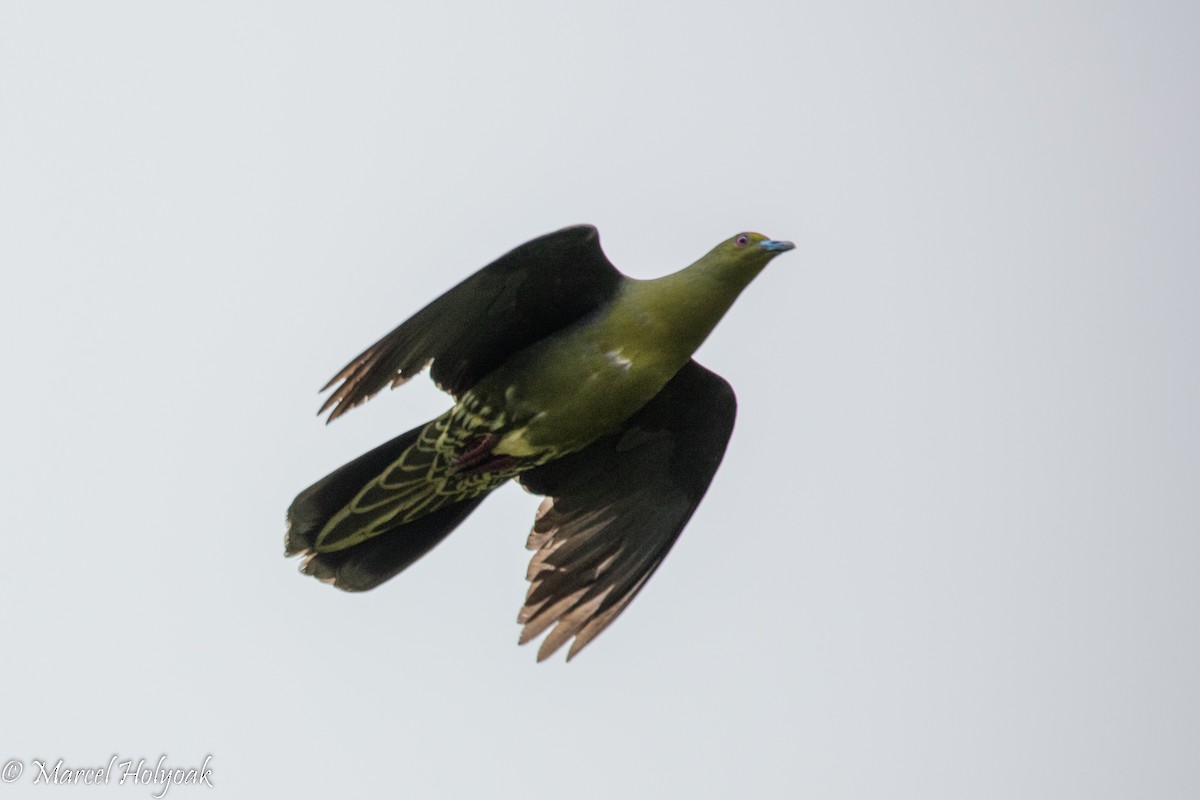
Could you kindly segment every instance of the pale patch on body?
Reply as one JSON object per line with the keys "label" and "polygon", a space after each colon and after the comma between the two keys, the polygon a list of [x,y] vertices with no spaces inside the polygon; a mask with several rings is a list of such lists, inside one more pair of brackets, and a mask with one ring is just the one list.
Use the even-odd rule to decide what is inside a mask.
{"label": "pale patch on body", "polygon": [[625,371],[629,371],[633,363],[631,359],[623,355],[623,350],[619,348],[605,352],[605,357],[609,363]]}
{"label": "pale patch on body", "polygon": [[498,444],[494,447],[493,452],[497,454],[510,455],[518,458],[529,457],[539,454],[540,450],[531,445],[526,437],[529,431],[528,426],[524,426],[504,435]]}

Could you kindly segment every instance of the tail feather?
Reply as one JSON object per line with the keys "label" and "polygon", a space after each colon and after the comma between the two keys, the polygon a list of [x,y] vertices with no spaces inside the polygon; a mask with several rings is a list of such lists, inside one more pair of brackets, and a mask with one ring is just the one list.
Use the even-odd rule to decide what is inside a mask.
{"label": "tail feather", "polygon": [[352,501],[362,489],[401,457],[418,438],[423,428],[416,428],[381,445],[336,470],[300,493],[289,508],[285,552],[286,556],[305,555],[300,570],[347,591],[363,591],[373,588],[396,575],[427,552],[458,526],[482,501],[488,492],[440,508],[406,523],[396,520],[377,535],[351,546],[331,552],[316,552],[316,538],[327,523]]}
{"label": "tail feather", "polygon": [[[489,468],[459,469],[461,452],[469,445],[460,429],[453,427],[456,410],[452,409],[426,425],[385,445],[393,460],[358,484],[359,490],[342,504],[315,534],[311,547],[320,552],[329,552],[354,546],[389,530],[413,522],[442,508],[487,493],[518,473],[520,467],[511,459],[481,459]],[[379,467],[372,450],[370,467]]]}

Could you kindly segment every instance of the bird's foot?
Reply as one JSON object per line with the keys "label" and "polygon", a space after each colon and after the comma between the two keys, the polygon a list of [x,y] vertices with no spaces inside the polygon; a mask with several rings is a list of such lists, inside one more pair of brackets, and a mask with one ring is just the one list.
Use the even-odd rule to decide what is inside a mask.
{"label": "bird's foot", "polygon": [[499,441],[499,436],[490,433],[478,436],[468,442],[466,447],[456,459],[452,467],[451,472],[458,475],[477,475],[509,468],[515,464],[516,460],[513,456],[505,455],[493,455],[493,450]]}

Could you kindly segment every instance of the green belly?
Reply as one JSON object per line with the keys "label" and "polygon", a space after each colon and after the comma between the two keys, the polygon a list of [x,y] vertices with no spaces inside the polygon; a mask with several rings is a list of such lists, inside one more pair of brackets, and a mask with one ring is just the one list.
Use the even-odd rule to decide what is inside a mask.
{"label": "green belly", "polygon": [[523,458],[561,455],[585,447],[594,440],[613,431],[661,391],[689,356],[671,357],[657,349],[647,350],[600,341],[581,341],[581,336],[568,336],[535,345],[480,382],[473,392],[504,408],[511,423],[494,452]]}

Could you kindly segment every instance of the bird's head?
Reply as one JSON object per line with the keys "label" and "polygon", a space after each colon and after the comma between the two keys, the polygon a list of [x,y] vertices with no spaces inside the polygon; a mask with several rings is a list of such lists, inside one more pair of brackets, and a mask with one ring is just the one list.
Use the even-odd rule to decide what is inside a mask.
{"label": "bird's head", "polygon": [[774,257],[795,247],[792,242],[771,239],[762,234],[753,232],[742,232],[718,245],[711,254],[723,260],[760,269]]}

